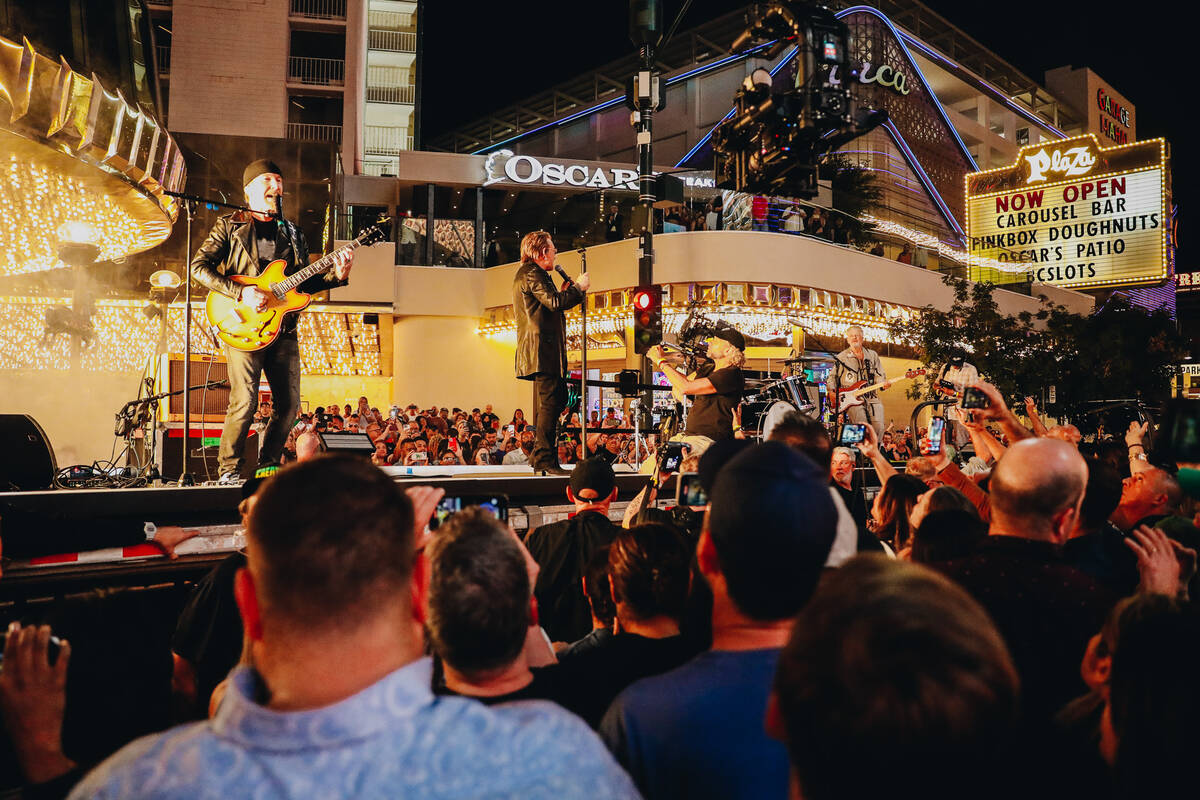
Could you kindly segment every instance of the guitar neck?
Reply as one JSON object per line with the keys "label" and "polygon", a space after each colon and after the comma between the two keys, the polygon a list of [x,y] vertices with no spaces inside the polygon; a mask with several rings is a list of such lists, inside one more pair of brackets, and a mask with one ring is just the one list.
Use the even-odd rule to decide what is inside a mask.
{"label": "guitar neck", "polygon": [[336,258],[340,253],[352,250],[358,247],[360,243],[358,239],[331,252],[315,262],[299,270],[276,284],[272,288],[284,293],[292,290],[311,278],[329,270],[334,265]]}

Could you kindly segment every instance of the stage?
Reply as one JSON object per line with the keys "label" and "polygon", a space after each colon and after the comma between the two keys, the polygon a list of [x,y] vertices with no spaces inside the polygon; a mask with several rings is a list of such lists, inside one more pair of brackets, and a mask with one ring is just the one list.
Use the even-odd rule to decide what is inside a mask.
{"label": "stage", "polygon": [[[128,547],[107,547],[100,541],[96,550],[6,562],[0,584],[0,605],[19,605],[103,587],[147,587],[197,579],[228,554],[245,547],[237,507],[241,498],[241,486],[203,486],[185,487],[170,486],[127,489],[72,489],[0,493],[0,502],[24,511],[76,518],[83,525],[95,518],[126,520],[139,526],[149,520],[160,526],[176,525],[199,530],[201,534],[177,547],[178,559],[169,561],[155,545],[145,544]],[[401,485],[428,485],[444,489],[449,497],[507,496],[510,523],[520,536],[532,528],[566,518],[574,509],[566,500],[567,476],[535,476],[529,467],[381,467]],[[610,509],[610,517],[619,523],[630,500],[646,485],[649,476],[619,470],[616,475],[618,496]],[[674,478],[665,483],[660,496],[663,505],[673,504]]]}

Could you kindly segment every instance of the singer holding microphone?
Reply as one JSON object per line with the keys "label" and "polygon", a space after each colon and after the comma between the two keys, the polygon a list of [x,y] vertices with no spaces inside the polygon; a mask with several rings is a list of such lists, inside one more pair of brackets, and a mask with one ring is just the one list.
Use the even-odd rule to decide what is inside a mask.
{"label": "singer holding microphone", "polygon": [[[529,464],[540,474],[566,475],[570,472],[562,468],[557,462],[556,429],[557,421],[567,403],[565,311],[581,303],[590,285],[590,277],[585,273],[573,281],[554,263],[557,252],[549,233],[541,230],[526,234],[521,243],[521,264],[516,273],[513,286],[513,300],[517,329],[515,365],[517,379],[535,381],[535,441]],[[565,281],[561,290],[556,289],[549,273],[556,268]]]}
{"label": "singer holding microphone", "polygon": [[[249,210],[220,216],[191,261],[190,274],[196,282],[258,311],[266,308],[269,295],[252,286],[242,286],[229,279],[230,275],[258,276],[267,265],[277,259],[287,260],[287,275],[309,264],[308,249],[300,227],[285,220],[282,213],[283,179],[280,168],[265,158],[250,163],[243,171],[244,194]],[[237,482],[242,468],[245,440],[257,408],[257,392],[261,376],[265,374],[273,396],[273,412],[260,442],[259,465],[278,464],[289,430],[299,411],[301,367],[296,324],[299,315],[292,314],[284,322],[278,338],[266,348],[251,352],[225,347],[230,394],[220,442],[218,461],[222,484]],[[298,288],[305,293],[316,293],[347,284],[353,260],[353,250],[346,250],[332,271],[315,276]]]}

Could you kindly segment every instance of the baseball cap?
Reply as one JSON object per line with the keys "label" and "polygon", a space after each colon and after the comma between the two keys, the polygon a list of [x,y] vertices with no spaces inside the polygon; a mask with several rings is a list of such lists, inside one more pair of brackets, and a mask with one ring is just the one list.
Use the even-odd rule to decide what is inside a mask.
{"label": "baseball cap", "polygon": [[243,186],[246,186],[261,174],[277,174],[282,176],[282,171],[279,166],[269,159],[259,159],[246,166],[243,172]]}
{"label": "baseball cap", "polygon": [[739,350],[745,351],[745,340],[742,334],[734,328],[721,328],[714,333],[712,337],[724,340],[731,344]]}
{"label": "baseball cap", "polygon": [[[576,498],[590,500],[603,500],[611,494],[615,486],[615,476],[610,464],[601,458],[591,457],[578,462],[572,470],[569,485],[572,493]],[[581,493],[586,490],[595,491],[595,496],[585,498]]]}
{"label": "baseball cap", "polygon": [[707,527],[732,599],[745,614],[757,619],[782,619],[794,615],[813,593],[835,539],[838,516],[828,484],[828,474],[804,454],[781,442],[770,441],[744,448],[719,470],[713,488]]}

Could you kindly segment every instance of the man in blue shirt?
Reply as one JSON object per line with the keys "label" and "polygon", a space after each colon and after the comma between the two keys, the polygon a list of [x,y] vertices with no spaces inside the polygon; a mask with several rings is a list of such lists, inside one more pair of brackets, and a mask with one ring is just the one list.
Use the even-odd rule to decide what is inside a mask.
{"label": "man in blue shirt", "polygon": [[414,507],[404,492],[377,468],[355,458],[328,456],[284,469],[265,486],[247,521],[249,565],[235,578],[235,595],[250,644],[252,667],[241,666],[232,673],[228,691],[213,719],[138,740],[102,764],[78,786],[71,797],[156,798],[469,797],[482,796],[635,798],[635,788],[583,722],[547,702],[526,702],[494,709],[464,698],[435,698],[431,691],[431,662],[423,657],[419,598],[425,582],[423,562],[414,557]]}
{"label": "man in blue shirt", "polygon": [[813,592],[835,537],[837,515],[824,472],[806,456],[780,442],[768,442],[744,449],[721,469],[714,483],[711,504],[697,549],[697,563],[713,594],[711,649],[675,670],[634,683],[617,697],[601,723],[600,734],[647,798],[783,798],[789,795],[789,761],[783,745],[767,737],[763,720],[780,650],[787,640],[792,619]]}

